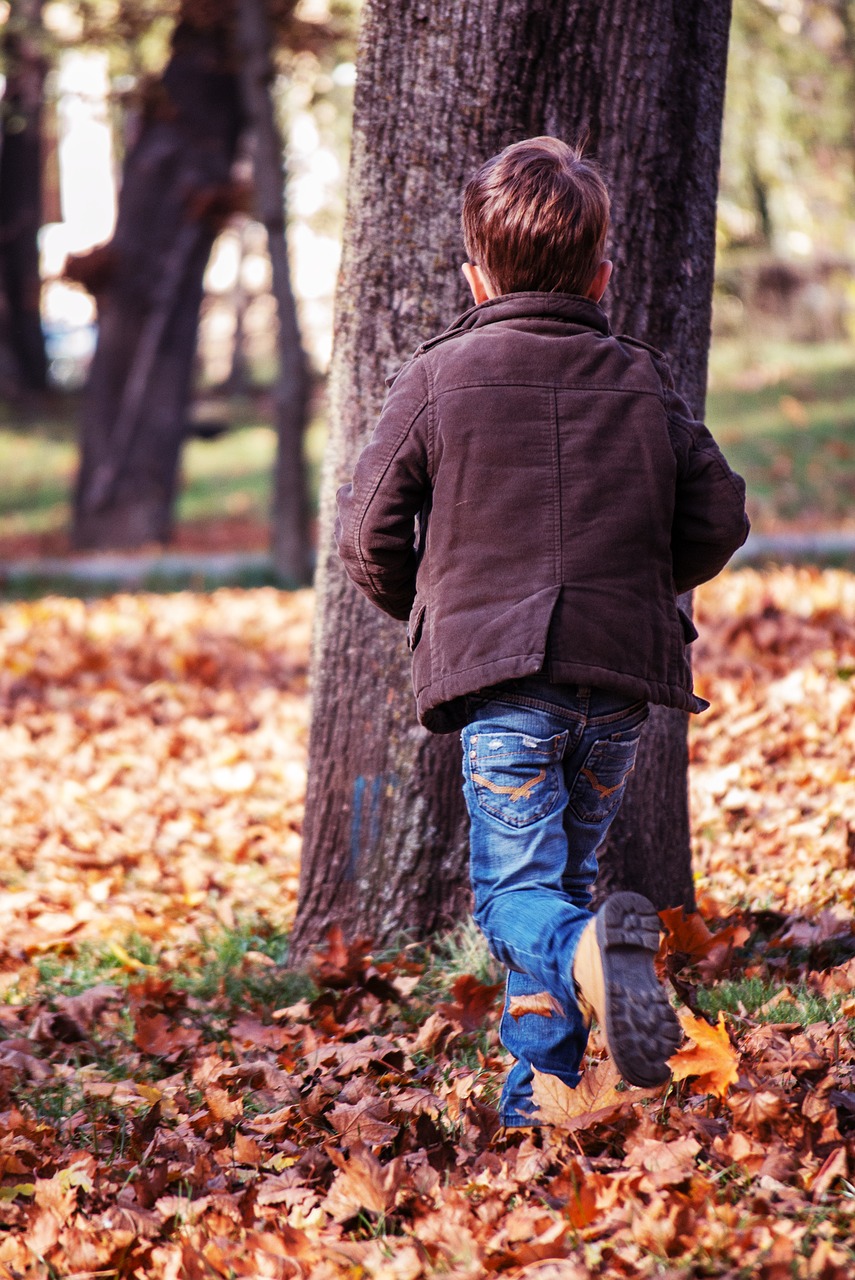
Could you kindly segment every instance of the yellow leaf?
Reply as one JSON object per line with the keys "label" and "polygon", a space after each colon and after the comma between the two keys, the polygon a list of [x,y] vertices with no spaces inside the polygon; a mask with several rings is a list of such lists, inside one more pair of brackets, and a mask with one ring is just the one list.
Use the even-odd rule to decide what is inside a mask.
{"label": "yellow leaf", "polygon": [[114,941],[110,943],[110,951],[119,962],[123,969],[130,972],[145,971],[154,972],[156,967],[140,961],[130,955],[119,943]]}
{"label": "yellow leaf", "polygon": [[296,1164],[299,1158],[298,1156],[290,1156],[283,1153],[279,1153],[265,1163],[265,1167],[273,1168],[277,1173]]}
{"label": "yellow leaf", "polygon": [[0,1187],[0,1202],[5,1202],[13,1200],[19,1195],[26,1196],[33,1196],[35,1191],[35,1184],[31,1183],[21,1183],[15,1185]]}
{"label": "yellow leaf", "polygon": [[161,1091],[154,1087],[134,1082],[138,1095],[153,1105],[162,1099],[163,1095]]}
{"label": "yellow leaf", "polygon": [[738,1056],[730,1041],[724,1020],[724,1015],[720,1011],[717,1026],[710,1026],[704,1019],[695,1017],[687,1010],[682,1010],[679,1015],[683,1029],[691,1043],[682,1047],[668,1061],[675,1081],[692,1076],[697,1077],[697,1087],[700,1092],[714,1093],[723,1098],[730,1086],[738,1080]]}

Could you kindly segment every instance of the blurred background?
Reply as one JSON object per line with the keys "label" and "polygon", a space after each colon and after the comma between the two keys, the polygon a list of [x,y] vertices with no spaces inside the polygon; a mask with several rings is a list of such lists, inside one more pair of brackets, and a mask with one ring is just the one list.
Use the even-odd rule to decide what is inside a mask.
{"label": "blurred background", "polygon": [[[269,548],[281,581],[300,579],[300,538],[310,550],[324,440],[324,393],[332,340],[333,297],[342,231],[359,0],[193,0],[0,0],[0,66],[3,90],[0,150],[0,571],[18,592],[41,589],[62,561],[179,553],[238,553],[227,574],[256,581],[270,575]],[[855,530],[855,0],[734,0],[717,233],[717,275],[707,417],[734,466],[747,477],[755,531],[768,534]],[[289,535],[277,543],[285,474],[303,477],[309,503]],[[264,194],[282,188],[287,192],[287,258],[281,222]]]}

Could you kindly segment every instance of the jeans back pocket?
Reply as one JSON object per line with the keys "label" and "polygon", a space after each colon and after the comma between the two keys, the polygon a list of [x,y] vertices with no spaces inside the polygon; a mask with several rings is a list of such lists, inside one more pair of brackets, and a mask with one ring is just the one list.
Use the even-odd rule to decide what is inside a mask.
{"label": "jeans back pocket", "polygon": [[543,818],[555,807],[561,793],[562,779],[560,763],[568,736],[566,732],[546,739],[539,739],[528,734],[503,730],[494,732],[480,730],[469,736],[467,758],[468,768],[478,805],[485,812],[514,828],[525,827]]}
{"label": "jeans back pocket", "polygon": [[569,805],[580,821],[591,824],[601,823],[616,811],[622,800],[627,778],[634,769],[642,725],[597,741],[592,746],[570,790]]}

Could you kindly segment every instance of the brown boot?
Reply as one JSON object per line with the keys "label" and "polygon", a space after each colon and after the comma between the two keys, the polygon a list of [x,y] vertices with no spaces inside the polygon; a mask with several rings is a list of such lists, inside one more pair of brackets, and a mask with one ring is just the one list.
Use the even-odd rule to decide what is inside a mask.
{"label": "brown boot", "polygon": [[653,905],[638,893],[622,892],[610,896],[586,927],[579,942],[573,969],[580,1007],[594,1012],[604,1033],[610,1055],[622,1076],[629,1084],[649,1087],[665,1082],[671,1075],[666,1060],[676,1051],[682,1035],[666,992],[656,978],[653,963],[659,944],[659,920]]}

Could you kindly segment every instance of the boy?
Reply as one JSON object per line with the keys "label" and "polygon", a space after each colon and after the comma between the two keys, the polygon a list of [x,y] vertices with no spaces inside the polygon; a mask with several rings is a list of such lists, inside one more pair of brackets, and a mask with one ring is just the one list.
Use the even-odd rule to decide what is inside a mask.
{"label": "boy", "polygon": [[[514,144],[486,163],[464,190],[463,223],[468,262],[462,267],[476,303],[443,334],[423,344],[397,374],[371,440],[357,463],[353,483],[340,489],[337,542],[350,577],[373,602],[397,619],[407,619],[419,720],[434,733],[462,729],[464,790],[471,821],[471,873],[477,922],[509,976],[500,1036],[516,1061],[505,1082],[499,1110],[505,1127],[536,1124],[532,1067],[576,1086],[591,1014],[595,1012],[618,1070],[629,1083],[648,1086],[663,1082],[680,1037],[674,1012],[652,969],[660,927],[653,905],[638,894],[617,893],[591,915],[596,853],[621,802],[650,702],[697,712],[709,705],[694,695],[685,647],[697,634],[675,597],[717,574],[748,534],[743,485],[676,391],[662,355],[638,342],[612,336],[600,302],[612,270],[604,255],[609,213],[608,194],[595,168],[565,143],[547,136]],[[554,1015],[508,1012],[512,999],[547,992]]]}

